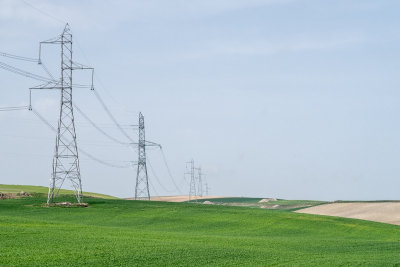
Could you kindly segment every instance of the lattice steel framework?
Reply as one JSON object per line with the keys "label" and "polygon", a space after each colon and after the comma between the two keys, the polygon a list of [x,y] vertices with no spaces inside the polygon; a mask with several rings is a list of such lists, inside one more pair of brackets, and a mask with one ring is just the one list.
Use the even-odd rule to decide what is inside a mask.
{"label": "lattice steel framework", "polygon": [[54,198],[65,181],[68,180],[72,183],[77,201],[80,203],[83,199],[80,169],[75,127],[73,110],[72,93],[72,73],[73,69],[72,56],[73,52],[72,47],[72,36],[68,23],[63,32],[59,41],[61,45],[61,92],[60,109],[55,149],[52,168],[53,168],[50,186],[49,187],[48,198],[47,202],[53,202]]}
{"label": "lattice steel framework", "polygon": [[139,124],[138,126],[139,132],[138,153],[137,172],[135,192],[135,200],[150,200],[150,196],[148,176],[147,170],[146,157],[146,146],[145,133],[144,116],[139,112]]}
{"label": "lattice steel framework", "polygon": [[[76,198],[79,203],[83,201],[80,169],[73,110],[72,93],[73,84],[72,81],[72,73],[74,69],[93,69],[72,61],[73,50],[72,49],[72,36],[70,28],[67,23],[62,34],[54,38],[40,43],[39,56],[39,64],[42,64],[41,59],[41,52],[42,44],[57,44],[61,45],[61,78],[58,80],[53,80],[43,85],[29,89],[59,89],[61,93],[59,117],[56,137],[56,141],[52,166],[52,174],[49,187],[47,203],[53,203],[59,191],[66,180],[70,181],[74,190]],[[92,78],[93,80],[93,71]],[[93,81],[92,86],[93,89]]]}
{"label": "lattice steel framework", "polygon": [[203,184],[202,177],[203,175],[201,167],[197,168],[196,167],[197,173],[197,194],[199,197],[203,197]]}
{"label": "lattice steel framework", "polygon": [[194,160],[192,159],[191,161],[186,164],[189,164],[189,172],[185,173],[189,175],[190,175],[190,180],[189,197],[189,201],[194,199],[197,200],[196,187],[196,180],[195,173]]}

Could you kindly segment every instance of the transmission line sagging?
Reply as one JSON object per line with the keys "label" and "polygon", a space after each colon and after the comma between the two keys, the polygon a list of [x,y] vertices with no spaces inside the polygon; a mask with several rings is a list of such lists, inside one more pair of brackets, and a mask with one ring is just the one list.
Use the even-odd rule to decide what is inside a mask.
{"label": "transmission line sagging", "polygon": [[[128,168],[132,166],[130,164],[122,165],[114,164],[106,160],[100,159],[97,157],[86,151],[81,148],[78,148],[78,151],[89,158],[90,159],[96,162],[109,167],[118,168]],[[57,133],[57,129],[36,110],[37,109],[32,108],[31,110],[47,127],[54,132]]]}
{"label": "transmission line sagging", "polygon": [[173,190],[170,190],[165,187],[162,183],[155,171],[152,165],[151,164],[150,160],[147,157],[147,162],[150,168],[150,170],[152,174],[156,179],[158,183],[164,191],[169,192],[173,192]]}
{"label": "transmission line sagging", "polygon": [[131,142],[134,143],[135,141],[131,138],[117,121],[103,100],[100,95],[97,91],[98,90],[93,90],[94,93],[96,97],[110,118],[118,128],[123,135]]}
{"label": "transmission line sagging", "polygon": [[110,135],[106,132],[100,127],[91,120],[75,103],[74,106],[74,107],[82,116],[84,118],[97,130],[105,136],[111,140],[119,144],[124,145],[129,145],[129,143],[121,141],[117,139]]}
{"label": "transmission line sagging", "polygon": [[164,164],[165,164],[168,174],[173,183],[175,187],[179,193],[180,194],[182,195],[182,191],[181,190],[176,183],[174,178],[173,177],[171,173],[171,171],[166,158],[163,148],[160,145],[160,149]]}
{"label": "transmission line sagging", "polygon": [[28,106],[15,106],[13,107],[0,107],[0,112],[11,111],[26,110],[30,107]]}
{"label": "transmission line sagging", "polygon": [[39,63],[48,76],[53,80],[57,80],[56,79],[44,64],[42,61],[41,63]]}
{"label": "transmission line sagging", "polygon": [[35,74],[28,72],[18,68],[12,66],[2,62],[0,62],[0,68],[19,75],[34,79],[39,81],[46,82],[53,81],[52,79],[48,78]]}
{"label": "transmission line sagging", "polygon": [[13,55],[8,53],[0,52],[0,56],[1,56],[13,59],[25,61],[30,62],[38,62],[39,60],[34,58],[30,58],[16,55]]}

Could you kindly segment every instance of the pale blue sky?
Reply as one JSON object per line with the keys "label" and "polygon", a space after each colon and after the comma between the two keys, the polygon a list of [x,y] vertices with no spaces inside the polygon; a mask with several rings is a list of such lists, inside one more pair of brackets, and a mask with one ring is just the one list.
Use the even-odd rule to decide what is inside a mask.
{"label": "pale blue sky", "polygon": [[[95,86],[122,125],[136,124],[138,111],[144,113],[148,139],[162,143],[175,178],[185,194],[189,189],[183,178],[186,162],[192,158],[205,170],[212,195],[273,197],[293,199],[399,199],[400,177],[399,77],[400,65],[400,24],[398,13],[400,1],[238,0],[152,1],[60,1],[30,0],[22,1],[0,0],[0,51],[31,57],[37,56],[38,43],[62,32],[64,21],[70,23],[74,36],[75,60],[95,67],[98,79]],[[0,183],[47,185],[50,177],[52,156],[55,136],[30,111],[0,113]],[[101,192],[126,197],[133,195],[135,171],[130,169],[122,170],[105,167],[82,156],[81,165],[84,190]],[[78,143],[82,148],[103,159],[123,164],[136,158],[135,152],[115,144],[96,132],[82,117],[76,114]],[[41,83],[0,70],[0,106],[12,106],[28,103],[28,88]],[[74,99],[78,106],[113,135],[123,140],[89,89],[75,89]],[[155,171],[167,191],[158,183],[150,170],[150,178],[158,195],[176,194],[157,150],[150,150],[148,156]],[[55,92],[34,92],[34,106],[54,124],[57,119],[59,94]],[[57,61],[59,57],[58,49],[48,49],[44,57],[53,73],[58,75]],[[0,58],[0,61],[44,75],[43,69],[33,63],[26,64]],[[85,75],[76,74],[77,81],[87,82]]]}

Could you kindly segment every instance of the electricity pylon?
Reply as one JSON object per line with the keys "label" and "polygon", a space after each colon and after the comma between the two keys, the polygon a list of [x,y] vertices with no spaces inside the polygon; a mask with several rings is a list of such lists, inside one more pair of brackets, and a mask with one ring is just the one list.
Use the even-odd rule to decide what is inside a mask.
{"label": "electricity pylon", "polygon": [[150,200],[150,195],[148,175],[147,171],[146,154],[146,146],[157,146],[161,148],[161,145],[148,141],[146,141],[145,137],[145,133],[144,116],[139,112],[139,124],[138,126],[139,132],[138,151],[137,173],[135,191],[135,200]]}
{"label": "electricity pylon", "polygon": [[190,175],[190,180],[189,197],[189,201],[191,201],[193,199],[195,199],[197,202],[196,182],[195,173],[194,161],[193,159],[189,162],[186,163],[189,164],[189,172],[186,172],[185,175]]}
{"label": "electricity pylon", "polygon": [[61,90],[61,96],[59,116],[54,154],[52,166],[52,176],[50,180],[47,203],[52,203],[66,180],[71,182],[76,198],[79,203],[83,202],[82,187],[79,160],[73,111],[72,92],[73,85],[72,80],[72,72],[76,69],[92,69],[92,84],[91,89],[93,89],[93,69],[72,61],[72,36],[70,28],[67,23],[62,34],[49,40],[41,42],[39,52],[39,64],[42,64],[41,59],[41,50],[42,44],[61,44],[61,76],[60,80],[53,80],[45,84],[29,89],[57,89]]}
{"label": "electricity pylon", "polygon": [[206,196],[209,196],[209,191],[210,187],[209,189],[208,184],[207,182],[205,183],[206,189]]}
{"label": "electricity pylon", "polygon": [[199,197],[203,197],[203,186],[202,175],[203,175],[201,167],[197,168],[196,167],[197,173],[197,194]]}

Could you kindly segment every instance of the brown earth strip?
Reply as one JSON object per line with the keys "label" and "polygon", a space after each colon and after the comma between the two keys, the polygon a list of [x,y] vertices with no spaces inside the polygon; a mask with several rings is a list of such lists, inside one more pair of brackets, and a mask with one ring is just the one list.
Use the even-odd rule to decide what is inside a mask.
{"label": "brown earth strip", "polygon": [[316,206],[299,210],[294,212],[321,215],[333,216],[366,220],[385,223],[397,225],[400,225],[400,202],[354,202],[350,203],[333,203]]}

